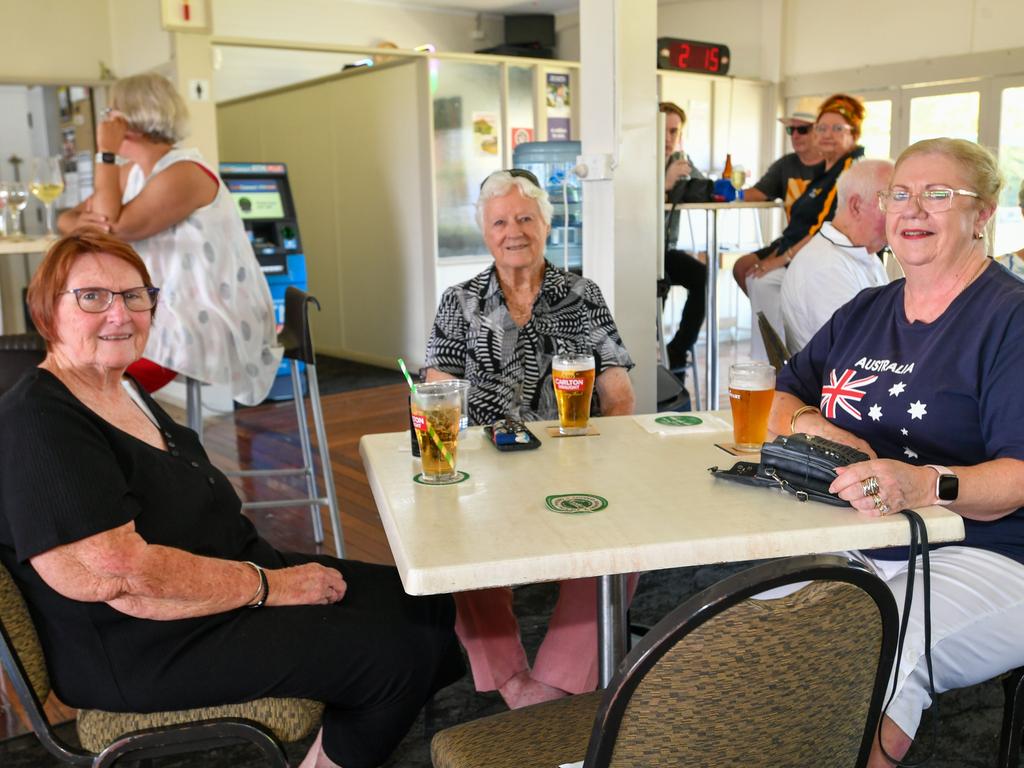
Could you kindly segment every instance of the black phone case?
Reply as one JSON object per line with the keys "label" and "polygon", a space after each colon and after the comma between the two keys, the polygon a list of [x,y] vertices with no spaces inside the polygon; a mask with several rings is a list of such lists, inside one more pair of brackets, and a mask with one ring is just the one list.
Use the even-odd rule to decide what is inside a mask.
{"label": "black phone case", "polygon": [[523,429],[530,437],[530,441],[526,443],[513,443],[498,445],[493,438],[493,425],[484,425],[483,430],[489,441],[498,450],[502,452],[511,452],[536,449],[540,447],[540,441],[533,432],[524,426]]}

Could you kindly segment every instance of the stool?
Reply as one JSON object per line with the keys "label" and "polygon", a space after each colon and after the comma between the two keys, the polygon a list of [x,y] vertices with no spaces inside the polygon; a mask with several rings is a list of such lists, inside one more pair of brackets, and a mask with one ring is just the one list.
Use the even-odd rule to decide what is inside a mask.
{"label": "stool", "polygon": [[[303,498],[243,502],[242,509],[261,509],[309,505],[315,543],[323,544],[324,534],[318,507],[327,506],[330,517],[336,554],[340,558],[344,556],[343,540],[337,499],[316,373],[315,357],[309,325],[308,306],[313,303],[319,311],[320,305],[316,298],[293,286],[286,288],[284,325],[278,336],[278,344],[284,348],[284,358],[289,360],[293,393],[303,464],[296,468],[238,470],[224,472],[231,477],[272,477],[303,476],[306,481],[307,496]],[[201,383],[193,379],[187,379],[187,425],[202,438]],[[321,496],[318,491],[311,441],[303,394],[303,365],[307,390],[315,428],[325,494]]]}

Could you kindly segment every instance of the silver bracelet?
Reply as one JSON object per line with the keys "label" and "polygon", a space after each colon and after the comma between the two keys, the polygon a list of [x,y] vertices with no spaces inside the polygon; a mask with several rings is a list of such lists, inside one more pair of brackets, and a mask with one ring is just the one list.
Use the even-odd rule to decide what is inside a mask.
{"label": "silver bracelet", "polygon": [[257,573],[260,582],[257,591],[254,595],[245,605],[254,608],[260,608],[266,603],[269,593],[269,586],[267,577],[264,569],[260,566],[250,561],[243,561],[244,564],[253,568]]}

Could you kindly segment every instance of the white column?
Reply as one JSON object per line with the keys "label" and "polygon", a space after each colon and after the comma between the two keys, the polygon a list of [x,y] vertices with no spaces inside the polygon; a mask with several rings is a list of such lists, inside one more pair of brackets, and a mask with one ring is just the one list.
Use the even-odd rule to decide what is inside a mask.
{"label": "white column", "polygon": [[656,407],[656,266],[659,258],[657,233],[663,219],[658,195],[661,153],[657,140],[657,105],[656,70],[657,0],[587,0],[580,4],[581,116],[582,152],[589,171],[583,189],[583,274],[599,283],[636,366],[630,375],[636,392],[638,412],[653,412]]}

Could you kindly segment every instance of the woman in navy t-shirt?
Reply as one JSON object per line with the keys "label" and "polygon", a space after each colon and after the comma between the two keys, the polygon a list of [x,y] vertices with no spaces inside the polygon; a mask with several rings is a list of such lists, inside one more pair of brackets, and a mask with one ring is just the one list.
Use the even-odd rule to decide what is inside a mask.
{"label": "woman in navy t-shirt", "polygon": [[[961,139],[936,139],[914,143],[900,156],[890,188],[881,194],[888,240],[907,278],[864,291],[840,309],[779,375],[770,428],[780,434],[807,432],[859,447],[874,458],[842,469],[830,489],[865,514],[887,514],[902,509],[942,504],[964,517],[965,540],[932,553],[932,653],[937,692],[977,683],[1024,664],[1018,628],[1024,625],[1024,399],[1018,393],[1024,375],[1024,283],[985,255],[984,232],[995,210],[1001,182],[996,159],[984,148]],[[924,709],[930,706],[922,624],[912,615],[894,699],[881,725],[882,742],[889,754],[900,759],[909,748]],[[905,588],[906,564],[890,558],[900,554],[892,549],[864,557],[901,597]],[[870,765],[889,765],[876,746]]]}

